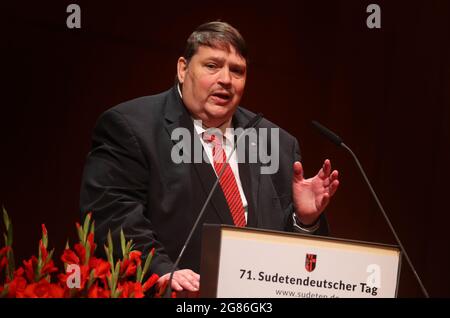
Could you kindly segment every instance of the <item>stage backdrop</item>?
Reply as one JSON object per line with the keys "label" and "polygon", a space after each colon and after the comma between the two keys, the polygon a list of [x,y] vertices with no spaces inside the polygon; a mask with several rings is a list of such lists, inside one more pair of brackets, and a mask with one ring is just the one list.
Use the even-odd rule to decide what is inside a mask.
{"label": "stage backdrop", "polygon": [[[340,173],[341,187],[327,210],[332,236],[343,238],[386,243],[396,243],[350,156],[321,137],[310,127],[310,120],[316,119],[337,132],[357,153],[431,296],[450,296],[450,255],[448,231],[450,220],[448,204],[450,120],[449,75],[450,1],[284,1],[262,2],[230,0],[226,2],[196,1],[173,2],[163,1],[118,2],[104,1],[32,1],[7,4],[2,16],[2,65],[1,148],[0,203],[7,207],[14,224],[16,257],[22,259],[36,253],[41,223],[47,224],[51,246],[59,256],[68,237],[72,241],[76,238],[74,223],[79,220],[79,191],[81,174],[96,119],[106,109],[126,100],[163,91],[173,84],[177,60],[191,31],[202,22],[220,19],[236,26],[246,38],[251,53],[246,93],[241,104],[254,111],[259,111],[299,139],[307,177],[315,173],[325,158],[330,158]],[[399,297],[421,296],[421,291],[405,261],[401,273]],[[373,2],[381,7],[381,29],[368,29],[366,22],[368,5]],[[68,29],[66,8],[72,2],[81,7],[81,29]]]}

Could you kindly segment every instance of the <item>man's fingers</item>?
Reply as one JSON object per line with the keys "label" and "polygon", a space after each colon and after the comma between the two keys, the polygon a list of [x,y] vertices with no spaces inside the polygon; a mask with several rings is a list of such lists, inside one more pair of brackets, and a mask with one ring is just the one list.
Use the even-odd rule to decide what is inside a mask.
{"label": "man's fingers", "polygon": [[294,164],[293,168],[294,170],[294,178],[298,181],[302,181],[303,179],[303,169],[302,164],[298,161],[297,160]]}
{"label": "man's fingers", "polygon": [[338,174],[339,174],[337,170],[334,170],[331,174],[329,180],[329,187],[328,193],[329,191],[330,196],[333,196],[337,189],[339,185]]}
{"label": "man's fingers", "polygon": [[190,276],[190,279],[189,280],[194,287],[198,290],[200,286],[200,276],[197,274],[193,272]]}
{"label": "man's fingers", "polygon": [[[163,288],[168,282],[170,278],[170,273],[164,275],[159,278],[157,283],[159,287],[159,288]],[[176,281],[175,276],[172,280],[171,285],[171,289],[176,291],[178,292],[183,290],[183,289],[180,284]]]}
{"label": "man's fingers", "polygon": [[200,284],[200,275],[191,270],[183,270],[183,272],[186,278],[192,285],[198,289]]}
{"label": "man's fingers", "polygon": [[338,171],[336,170],[334,170],[331,174],[329,178],[327,178],[323,179],[323,187],[327,188],[334,182],[332,181],[338,180]]}
{"label": "man's fingers", "polygon": [[339,185],[339,181],[338,180],[334,180],[331,184],[329,190],[329,195],[332,196],[334,195]]}
{"label": "man's fingers", "polygon": [[335,170],[331,173],[330,178],[330,182],[334,182],[333,181],[338,179],[339,172],[336,170]]}
{"label": "man's fingers", "polygon": [[318,175],[321,179],[325,179],[325,178],[329,177],[331,170],[331,163],[329,159],[326,159],[321,169],[319,170]]}
{"label": "man's fingers", "polygon": [[330,194],[326,193],[323,196],[321,204],[323,210],[328,204],[330,199]]}
{"label": "man's fingers", "polygon": [[192,271],[190,272],[192,272],[192,276],[198,281],[200,281],[200,275]]}
{"label": "man's fingers", "polygon": [[328,177],[330,175],[331,171],[331,163],[329,159],[326,159],[324,162],[323,168],[325,177]]}
{"label": "man's fingers", "polygon": [[174,277],[172,280],[172,282],[171,286],[172,290],[179,292],[183,290],[183,288]]}
{"label": "man's fingers", "polygon": [[[197,292],[200,287],[200,275],[190,270],[183,270],[175,271],[173,277],[171,284],[171,288],[176,292],[180,292],[184,290],[192,292]],[[170,276],[170,272],[160,277],[158,284],[160,287],[169,282]]]}
{"label": "man's fingers", "polygon": [[199,282],[200,276],[189,270],[181,270],[176,272],[174,276],[174,280],[184,289],[190,291],[194,291],[192,292],[198,291],[199,287]]}

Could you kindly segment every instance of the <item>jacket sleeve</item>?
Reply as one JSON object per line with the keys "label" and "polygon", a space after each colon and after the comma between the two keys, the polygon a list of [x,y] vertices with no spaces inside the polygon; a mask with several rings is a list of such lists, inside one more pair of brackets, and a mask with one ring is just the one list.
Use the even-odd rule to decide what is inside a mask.
{"label": "jacket sleeve", "polygon": [[92,216],[95,221],[95,238],[98,245],[97,251],[100,256],[105,256],[104,247],[109,230],[112,234],[114,246],[114,253],[116,257],[121,257],[120,232],[122,228],[127,240],[133,240],[134,248],[141,251],[145,258],[151,249],[155,247],[155,253],[152,260],[151,272],[160,275],[169,272],[172,268],[173,264],[158,239],[158,235],[151,221],[145,216],[152,212],[147,210],[148,182],[151,169],[144,155],[137,139],[125,116],[116,110],[111,109],[104,113],[97,122],[93,135],[92,148],[87,157],[82,178],[80,196],[80,207],[83,218],[87,212],[92,212]]}

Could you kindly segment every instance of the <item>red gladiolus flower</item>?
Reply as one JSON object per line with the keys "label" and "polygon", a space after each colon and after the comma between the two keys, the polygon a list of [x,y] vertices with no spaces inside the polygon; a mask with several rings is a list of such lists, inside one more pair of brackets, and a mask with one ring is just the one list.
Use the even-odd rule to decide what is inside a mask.
{"label": "red gladiolus flower", "polygon": [[42,260],[45,262],[47,259],[48,254],[47,250],[44,245],[42,241],[42,238],[39,242],[39,246],[41,254]]}
{"label": "red gladiolus flower", "polygon": [[63,254],[61,257],[61,259],[64,263],[69,264],[80,264],[80,260],[78,256],[72,250],[68,249],[64,250]]}
{"label": "red gladiolus flower", "polygon": [[89,233],[87,237],[87,241],[90,245],[90,256],[93,256],[94,254],[94,252],[96,248],[96,244],[94,242],[94,233]]}
{"label": "red gladiolus flower", "polygon": [[8,251],[11,249],[9,246],[6,246],[0,249],[0,272],[8,263],[7,256],[6,256]]}
{"label": "red gladiolus flower", "polygon": [[22,298],[26,287],[27,286],[27,282],[25,278],[18,276],[16,276],[12,281],[7,284],[8,286],[8,293],[7,297],[10,298]]}
{"label": "red gladiolus flower", "polygon": [[157,274],[152,274],[143,285],[143,291],[145,292],[149,290],[150,288],[154,286],[157,281],[158,281],[159,277]]}
{"label": "red gladiolus flower", "polygon": [[[157,290],[154,296],[156,298],[162,298],[164,295],[169,282],[167,279],[165,282],[160,285],[157,286]],[[176,298],[176,293],[174,290],[171,294],[171,298]]]}
{"label": "red gladiolus flower", "polygon": [[106,289],[99,287],[97,283],[96,283],[90,287],[88,294],[88,298],[109,298],[110,296],[110,291],[107,289]]}
{"label": "red gladiolus flower", "polygon": [[82,244],[78,243],[74,245],[74,248],[77,254],[80,259],[82,264],[84,264],[86,257],[86,252],[85,248]]}
{"label": "red gladiolus flower", "polygon": [[11,249],[10,246],[6,246],[0,249],[0,257],[2,257],[2,256],[6,255],[7,252]]}
{"label": "red gladiolus flower", "polygon": [[120,275],[125,278],[126,277],[132,276],[136,274],[136,265],[129,260],[131,259],[126,259],[121,263],[120,270]]}
{"label": "red gladiolus flower", "polygon": [[37,259],[35,256],[33,256],[27,261],[23,261],[25,274],[29,282],[34,282],[35,274],[35,269],[37,265],[38,260]]}
{"label": "red gladiolus flower", "polygon": [[49,283],[46,279],[42,279],[37,283],[30,284],[26,287],[24,293],[24,297],[31,298],[62,298],[64,294],[64,290],[58,285]]}
{"label": "red gladiolus flower", "polygon": [[136,264],[136,265],[140,265],[142,260],[141,261],[141,257],[142,253],[139,251],[135,250],[130,252],[129,257],[130,261]]}
{"label": "red gladiolus flower", "polygon": [[[123,298],[141,298],[145,296],[144,292],[150,291],[157,283],[159,278],[157,274],[153,274],[141,284],[142,277],[136,277],[138,267],[142,269],[142,253],[138,251],[129,251],[127,258],[119,260],[114,264],[94,256],[96,245],[94,241],[94,222],[90,220],[92,214],[89,213],[82,226],[76,222],[79,238],[79,242],[72,247],[64,250],[60,258],[68,272],[58,273],[58,269],[55,265],[47,248],[48,233],[46,227],[42,223],[42,237],[39,242],[38,257],[32,256],[23,262],[23,266],[14,271],[14,276],[8,275],[0,277],[0,295],[10,298],[50,298],[73,297],[106,298],[112,297],[108,283],[112,283],[115,288],[115,296]],[[0,247],[0,274],[4,274],[5,268],[13,272],[14,268],[8,268],[10,246]],[[114,271],[114,282],[112,282],[111,266],[120,267],[119,276]],[[125,242],[128,251],[131,243]],[[57,283],[52,283],[55,277],[58,279]],[[154,254],[154,248],[150,253]],[[113,249],[112,245],[107,248]]]}
{"label": "red gladiolus flower", "polygon": [[44,236],[47,236],[48,234],[47,230],[44,223],[43,225],[42,223],[42,232]]}
{"label": "red gladiolus flower", "polygon": [[52,273],[58,271],[58,268],[54,266],[54,264],[53,260],[50,260],[49,262],[45,264],[41,270],[41,275],[45,276],[44,275]]}
{"label": "red gladiolus flower", "polygon": [[24,273],[24,269],[21,267],[19,267],[14,273],[14,277],[22,277]]}
{"label": "red gladiolus flower", "polygon": [[137,282],[126,282],[122,284],[119,284],[118,289],[121,290],[120,298],[131,298],[129,297],[138,298],[143,298],[144,296],[143,290],[141,284]]}
{"label": "red gladiolus flower", "polygon": [[6,266],[8,262],[6,255],[5,257],[1,258],[0,259],[0,272],[5,266],[6,268]]}
{"label": "red gladiolus flower", "polygon": [[101,259],[99,259],[94,257],[89,260],[89,268],[91,269],[95,269],[95,277],[102,279],[106,279],[106,274],[109,272],[110,268],[110,263]]}

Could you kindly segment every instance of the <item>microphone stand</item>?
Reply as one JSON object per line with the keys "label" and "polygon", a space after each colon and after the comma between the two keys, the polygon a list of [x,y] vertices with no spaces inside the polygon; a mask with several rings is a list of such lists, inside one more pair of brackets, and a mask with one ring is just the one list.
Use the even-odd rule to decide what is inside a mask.
{"label": "microphone stand", "polygon": [[370,190],[389,227],[395,238],[409,265],[412,270],[414,275],[420,286],[422,291],[426,298],[429,298],[429,295],[419,276],[412,263],[391,222],[382,205],[369,180],[364,170],[357,157],[351,149],[344,143],[340,137],[333,132],[317,122],[313,121],[312,123],[314,127],[318,129],[322,134],[333,142],[337,145],[342,147],[348,151],[354,159]]}

